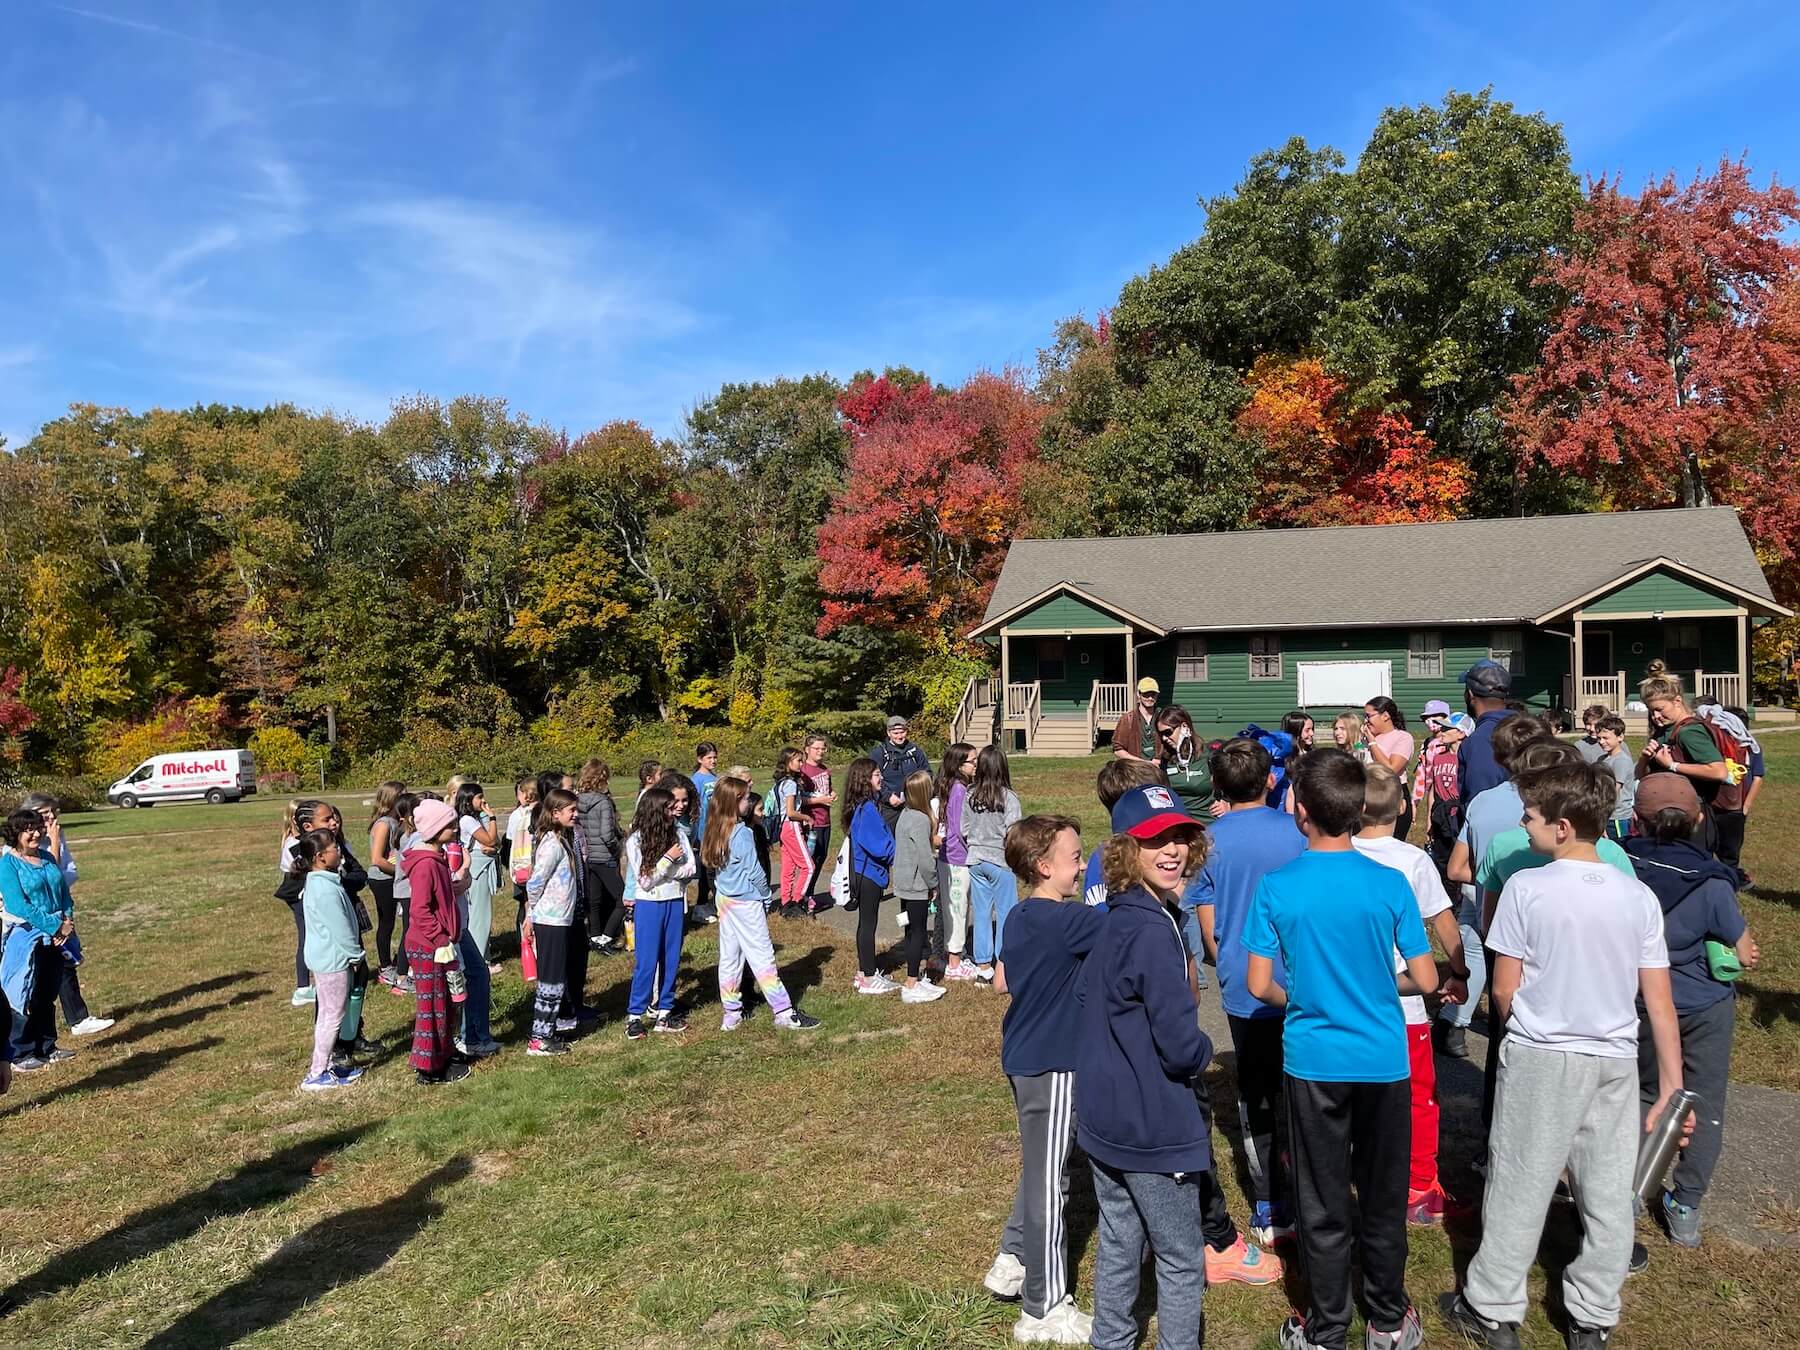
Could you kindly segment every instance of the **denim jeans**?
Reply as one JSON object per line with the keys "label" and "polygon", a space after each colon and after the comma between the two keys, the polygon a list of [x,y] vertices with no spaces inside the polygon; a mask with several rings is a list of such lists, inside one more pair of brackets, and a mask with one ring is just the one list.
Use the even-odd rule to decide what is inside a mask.
{"label": "denim jeans", "polygon": [[[1486,981],[1485,953],[1476,925],[1479,920],[1481,905],[1479,891],[1473,901],[1467,898],[1468,887],[1459,903],[1457,918],[1463,943],[1465,961],[1469,969],[1468,996],[1462,1004],[1446,1004],[1439,1011],[1439,1018],[1455,1026],[1466,1028],[1470,1025]],[[1495,1034],[1497,1028],[1490,1028],[1490,1035]]]}
{"label": "denim jeans", "polygon": [[1197,988],[1204,989],[1209,987],[1205,963],[1205,950],[1197,920],[1197,907],[1184,896],[1180,902],[1182,936],[1188,951],[1194,962]]}
{"label": "denim jeans", "polygon": [[490,1041],[491,989],[491,975],[485,958],[470,931],[465,927],[458,940],[458,951],[467,985],[467,996],[462,1005],[462,1040],[471,1047]]}
{"label": "denim jeans", "polygon": [[1006,918],[1017,902],[1017,882],[1005,866],[984,862],[970,863],[970,903],[974,924],[973,958],[977,965],[988,965],[1002,956],[1001,939]]}

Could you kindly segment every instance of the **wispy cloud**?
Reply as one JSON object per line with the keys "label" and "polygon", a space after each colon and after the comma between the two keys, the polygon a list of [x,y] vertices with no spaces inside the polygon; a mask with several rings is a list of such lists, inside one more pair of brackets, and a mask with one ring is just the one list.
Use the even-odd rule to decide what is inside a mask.
{"label": "wispy cloud", "polygon": [[0,348],[0,369],[14,369],[34,364],[44,359],[44,351],[35,344],[19,344]]}
{"label": "wispy cloud", "polygon": [[189,33],[148,21],[72,6],[53,4],[50,8],[75,17],[205,49],[263,61],[280,62],[280,58],[205,36]]}

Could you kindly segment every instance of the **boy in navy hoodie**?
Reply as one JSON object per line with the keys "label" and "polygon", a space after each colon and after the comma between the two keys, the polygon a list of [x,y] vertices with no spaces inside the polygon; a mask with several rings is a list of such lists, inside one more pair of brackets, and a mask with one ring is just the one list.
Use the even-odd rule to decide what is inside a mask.
{"label": "boy in navy hoodie", "polygon": [[1022,1314],[1012,1333],[1018,1342],[1088,1345],[1092,1321],[1071,1299],[1063,1214],[1068,1182],[1067,1165],[1074,1134],[1074,1069],[1081,1010],[1075,994],[1086,956],[1103,928],[1104,915],[1080,903],[1065,903],[1080,890],[1082,862],[1078,822],[1065,816],[1035,815],[1017,822],[1005,835],[1008,868],[1030,892],[1007,916],[993,988],[1012,999],[1003,1018],[1001,1060],[1015,1096],[1021,1143],[1021,1172],[1014,1205],[995,1261],[984,1283],[999,1297],[1022,1296]]}
{"label": "boy in navy hoodie", "polygon": [[[1410,1063],[1400,994],[1430,994],[1437,988],[1437,970],[1411,888],[1402,874],[1356,852],[1351,840],[1362,824],[1367,771],[1351,754],[1324,748],[1305,756],[1295,773],[1296,820],[1309,844],[1302,856],[1262,878],[1244,926],[1248,991],[1269,1005],[1284,1009],[1284,1086],[1300,1257],[1310,1290],[1308,1314],[1288,1318],[1278,1333],[1281,1350],[1344,1350],[1351,1318],[1352,1184],[1355,1188],[1367,1323],[1366,1350],[1415,1350],[1422,1342],[1421,1323],[1404,1290],[1411,1124]],[[1286,965],[1286,987],[1273,977],[1277,958]],[[1406,961],[1406,974],[1395,976],[1394,952]]]}
{"label": "boy in navy hoodie", "polygon": [[1194,850],[1204,850],[1205,834],[1167,787],[1150,785],[1125,792],[1112,811],[1113,836],[1104,846],[1103,869],[1109,912],[1084,968],[1075,1090],[1078,1141],[1091,1160],[1099,1215],[1092,1339],[1094,1350],[1128,1350],[1138,1339],[1133,1311],[1146,1241],[1156,1262],[1158,1350],[1189,1350],[1201,1342],[1205,1255],[1201,1213],[1202,1184],[1212,1166],[1210,1132],[1193,1085],[1210,1060],[1213,1046],[1198,1025],[1187,955],[1174,912]]}

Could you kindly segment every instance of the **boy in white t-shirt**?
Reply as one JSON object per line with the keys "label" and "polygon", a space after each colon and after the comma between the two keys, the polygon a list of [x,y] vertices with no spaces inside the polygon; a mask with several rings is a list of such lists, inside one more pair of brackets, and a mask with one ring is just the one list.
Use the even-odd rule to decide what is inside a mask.
{"label": "boy in white t-shirt", "polygon": [[1648,887],[1600,861],[1596,848],[1613,810],[1617,784],[1598,764],[1564,764],[1528,773],[1517,781],[1532,847],[1553,861],[1507,880],[1487,940],[1495,1018],[1504,1025],[1483,1212],[1483,1236],[1460,1295],[1445,1295],[1444,1317],[1468,1337],[1496,1350],[1519,1346],[1517,1327],[1526,1310],[1528,1272],[1537,1254],[1547,1209],[1565,1167],[1584,1233],[1580,1251],[1562,1273],[1569,1346],[1581,1350],[1604,1348],[1620,1317],[1620,1295],[1633,1243],[1632,1177],[1639,1144],[1637,999],[1641,994],[1652,1031],[1662,1089],[1642,1128],[1650,1129],[1682,1082],[1682,1064],[1660,905]]}
{"label": "boy in white t-shirt", "polygon": [[[1457,915],[1434,862],[1425,851],[1394,836],[1405,799],[1405,783],[1392,771],[1378,765],[1369,767],[1364,798],[1363,829],[1352,839],[1356,851],[1406,876],[1426,928],[1437,937],[1448,958],[1448,977],[1440,987],[1446,1002],[1453,1003],[1467,996],[1468,973]],[[1431,1024],[1422,996],[1401,996],[1408,1044],[1412,1135],[1409,1167],[1408,1222],[1419,1227],[1440,1225],[1447,1213],[1461,1213],[1442,1189],[1438,1169],[1439,1117]],[[1395,951],[1396,973],[1406,964]]]}

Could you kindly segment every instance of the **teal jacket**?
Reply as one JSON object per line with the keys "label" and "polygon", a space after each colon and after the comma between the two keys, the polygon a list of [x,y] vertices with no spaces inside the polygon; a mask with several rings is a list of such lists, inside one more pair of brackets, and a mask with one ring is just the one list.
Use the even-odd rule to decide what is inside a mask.
{"label": "teal jacket", "polygon": [[0,856],[0,900],[7,915],[30,926],[34,931],[53,936],[73,911],[72,893],[61,869],[47,851],[41,848],[36,853],[42,865],[34,866],[10,849]]}
{"label": "teal jacket", "polygon": [[306,874],[302,896],[304,931],[303,955],[308,969],[320,973],[330,973],[348,969],[364,958],[359,925],[348,893],[336,871],[313,870]]}

